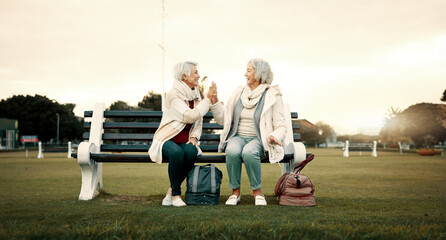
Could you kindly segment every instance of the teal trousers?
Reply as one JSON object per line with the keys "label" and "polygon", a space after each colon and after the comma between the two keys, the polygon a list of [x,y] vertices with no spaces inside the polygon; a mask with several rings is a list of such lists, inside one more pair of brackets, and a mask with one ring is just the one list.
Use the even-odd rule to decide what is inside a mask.
{"label": "teal trousers", "polygon": [[163,158],[167,158],[169,162],[168,169],[170,184],[172,191],[172,196],[176,196],[181,195],[181,185],[187,176],[189,172],[193,167],[197,158],[197,148],[192,144],[185,144],[187,143],[178,144],[170,140],[165,142],[162,149]]}
{"label": "teal trousers", "polygon": [[240,188],[241,178],[242,162],[244,163],[249,180],[251,189],[254,190],[261,188],[261,162],[260,160],[263,155],[263,148],[261,142],[257,136],[244,136],[236,135],[228,141],[226,149],[226,162],[227,170],[229,178],[229,187],[233,189]]}

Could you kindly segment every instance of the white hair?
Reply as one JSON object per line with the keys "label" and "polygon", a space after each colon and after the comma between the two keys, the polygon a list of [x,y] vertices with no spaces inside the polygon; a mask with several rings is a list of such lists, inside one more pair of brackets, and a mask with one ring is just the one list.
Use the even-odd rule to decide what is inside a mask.
{"label": "white hair", "polygon": [[273,73],[270,66],[268,62],[262,59],[258,58],[249,61],[252,65],[255,71],[255,79],[262,84],[271,84],[273,80]]}
{"label": "white hair", "polygon": [[183,61],[185,62],[180,62],[174,65],[173,70],[173,76],[176,80],[181,81],[183,80],[183,74],[187,75],[185,76],[190,76],[191,71],[193,66],[197,66],[198,64],[197,62],[189,61]]}

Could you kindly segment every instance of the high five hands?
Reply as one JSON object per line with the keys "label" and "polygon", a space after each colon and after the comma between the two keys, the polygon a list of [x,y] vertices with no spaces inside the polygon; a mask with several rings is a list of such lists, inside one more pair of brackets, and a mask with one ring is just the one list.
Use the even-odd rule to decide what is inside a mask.
{"label": "high five hands", "polygon": [[212,82],[212,84],[209,88],[209,90],[207,94],[207,96],[211,101],[212,104],[214,104],[218,102],[217,91],[217,87],[215,83],[216,82]]}

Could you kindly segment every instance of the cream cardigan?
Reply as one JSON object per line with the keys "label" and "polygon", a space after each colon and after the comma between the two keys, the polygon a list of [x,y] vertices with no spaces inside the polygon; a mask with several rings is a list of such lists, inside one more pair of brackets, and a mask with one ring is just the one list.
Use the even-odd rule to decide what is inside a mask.
{"label": "cream cardigan", "polygon": [[203,101],[196,99],[194,101],[194,109],[190,109],[188,101],[176,89],[172,89],[167,94],[165,100],[165,107],[159,128],[157,130],[154,135],[151,147],[149,149],[148,153],[152,161],[161,164],[162,162],[162,148],[164,143],[172,138],[182,131],[187,124],[193,124],[188,137],[195,137],[199,140],[201,135],[203,116],[208,112],[211,102],[207,98]]}

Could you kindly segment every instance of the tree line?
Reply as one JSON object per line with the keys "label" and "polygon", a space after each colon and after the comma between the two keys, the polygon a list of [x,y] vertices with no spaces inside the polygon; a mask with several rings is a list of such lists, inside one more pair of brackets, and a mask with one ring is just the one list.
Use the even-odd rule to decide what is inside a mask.
{"label": "tree line", "polygon": [[[75,104],[71,103],[64,104],[60,104],[55,100],[48,99],[46,96],[37,95],[33,96],[14,95],[14,96],[0,101],[0,118],[18,119],[19,123],[19,135],[38,135],[41,141],[46,142],[56,139],[56,131],[57,121],[56,112],[60,117],[60,126],[59,133],[60,139],[64,141],[73,140],[81,140],[83,131],[83,118],[75,116],[73,112]],[[414,145],[418,147],[430,146],[446,140],[446,104],[419,103],[402,110],[391,108],[388,115],[385,119],[385,123],[378,136],[355,135],[351,136],[339,136],[337,140],[342,141],[349,139],[356,142],[369,142],[377,139],[391,147],[398,147],[398,142],[402,142]],[[314,125],[309,125],[301,124],[300,134],[302,139],[308,144],[323,143],[335,132],[330,125],[323,122],[318,122]],[[132,106],[125,102],[119,100],[111,104],[107,110],[138,110],[161,111],[161,95],[150,90],[136,106]],[[147,121],[147,119],[121,119],[124,121]],[[442,101],[446,102],[446,89],[441,99]]]}
{"label": "tree line", "polygon": [[59,114],[59,139],[65,142],[69,140],[81,139],[83,120],[75,116],[73,112],[75,105],[71,103],[65,104],[59,104],[56,100],[52,100],[44,96],[38,95],[32,96],[14,95],[14,96],[0,101],[0,118],[14,119],[18,120],[18,128],[20,136],[27,135],[38,135],[39,141],[46,142],[57,139],[57,114]]}
{"label": "tree line", "polygon": [[[82,141],[83,127],[84,122],[83,117],[76,117],[73,111],[76,105],[72,103],[62,104],[45,96],[37,95],[32,96],[30,95],[15,95],[9,98],[0,100],[0,118],[17,119],[18,123],[19,136],[28,135],[37,135],[40,141],[45,142],[54,142],[57,138],[57,114],[59,114],[59,138],[61,142],[74,141]],[[161,95],[151,91],[139,102],[137,107],[133,107],[122,101],[117,101],[110,105],[109,110],[148,110],[161,111]]]}

